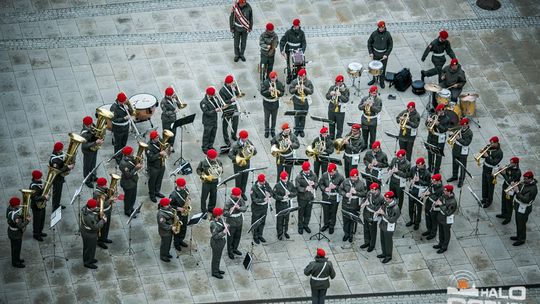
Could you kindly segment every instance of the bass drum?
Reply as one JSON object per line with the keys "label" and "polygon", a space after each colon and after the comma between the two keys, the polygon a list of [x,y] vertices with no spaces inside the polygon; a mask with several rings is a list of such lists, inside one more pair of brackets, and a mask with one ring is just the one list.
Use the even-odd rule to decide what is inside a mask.
{"label": "bass drum", "polygon": [[445,113],[449,118],[450,122],[449,126],[449,130],[455,130],[460,128],[459,122],[460,120],[459,116],[453,111],[448,109],[444,109]]}
{"label": "bass drum", "polygon": [[[112,131],[112,121],[110,119],[106,119],[107,125],[107,129],[108,131]],[[110,111],[111,111],[112,103],[110,104],[106,104],[99,107],[100,108]],[[96,119],[98,117],[97,113],[96,111],[95,115]]]}
{"label": "bass drum", "polygon": [[158,105],[157,98],[153,95],[144,93],[134,95],[129,98],[130,102],[132,102],[134,108],[135,108],[137,113],[136,118],[136,122],[140,122],[150,120],[155,112]]}

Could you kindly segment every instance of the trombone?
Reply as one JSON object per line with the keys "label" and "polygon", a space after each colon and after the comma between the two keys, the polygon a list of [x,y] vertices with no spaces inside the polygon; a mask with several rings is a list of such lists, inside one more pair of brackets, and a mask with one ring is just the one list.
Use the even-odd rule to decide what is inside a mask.
{"label": "trombone", "polygon": [[178,108],[178,110],[181,110],[188,106],[187,105],[187,104],[182,101],[178,96],[176,92],[177,92],[175,88],[174,88],[172,84],[170,87],[173,88],[174,92],[172,98],[175,102]]}
{"label": "trombone", "polygon": [[245,93],[241,91],[240,86],[238,84],[237,79],[234,74],[231,74],[232,77],[233,75],[233,87],[235,87],[238,92],[238,98],[241,98],[245,96],[246,95]]}

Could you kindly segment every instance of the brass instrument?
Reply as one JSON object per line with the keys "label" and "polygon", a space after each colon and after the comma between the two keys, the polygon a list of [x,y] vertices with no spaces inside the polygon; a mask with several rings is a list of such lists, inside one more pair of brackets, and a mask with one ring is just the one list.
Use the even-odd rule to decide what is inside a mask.
{"label": "brass instrument", "polygon": [[75,159],[78,149],[78,148],[82,143],[86,142],[86,139],[79,135],[75,133],[69,133],[70,141],[68,147],[68,148],[65,154],[66,156],[64,159],[64,163],[66,166],[71,165],[75,163]]}
{"label": "brass instrument", "polygon": [[438,122],[438,116],[439,115],[435,114],[428,118],[427,128],[430,133],[434,134],[435,132],[435,127]]}
{"label": "brass instrument", "polygon": [[130,116],[135,116],[137,115],[137,111],[134,107],[132,103],[130,102],[129,97],[124,103],[124,104],[128,109],[128,111]]}
{"label": "brass instrument", "polygon": [[168,158],[170,145],[168,142],[169,139],[174,136],[174,134],[171,130],[164,129],[162,135],[162,139],[163,140],[159,141],[160,151],[167,151],[166,155],[164,155],[160,157],[161,164],[162,168],[165,164],[166,159]]}
{"label": "brass instrument", "polygon": [[116,195],[117,191],[117,186],[118,182],[121,178],[122,177],[116,174],[112,173],[110,175],[110,180],[108,192],[107,194],[109,198],[113,198]]}
{"label": "brass instrument", "polygon": [[279,97],[279,92],[277,88],[277,84],[275,82],[271,81],[270,82],[270,89],[269,87],[270,93],[272,98],[275,99]]}
{"label": "brass instrument", "polygon": [[173,234],[178,234],[180,231],[182,224],[182,223],[179,219],[179,217],[176,210],[174,209],[172,209],[173,219],[172,229]]}
{"label": "brass instrument", "polygon": [[365,116],[367,116],[367,122],[369,123],[371,119],[370,117],[371,115],[371,108],[373,104],[374,100],[374,98],[375,97],[371,96],[367,99],[364,109]]}
{"label": "brass instrument", "polygon": [[143,156],[145,151],[148,147],[149,146],[145,143],[140,141],[138,143],[138,149],[135,158],[135,165],[141,164],[143,161]]}
{"label": "brass instrument", "polygon": [[215,162],[215,164],[210,163],[207,158],[207,163],[208,163],[210,167],[208,169],[208,175],[203,172],[200,176],[201,181],[210,182],[216,179],[219,179],[223,173],[223,169],[218,162]]}
{"label": "brass instrument", "polygon": [[497,178],[500,173],[501,175],[501,173],[509,168],[510,168],[511,164],[509,164],[501,168],[495,172],[492,173],[492,177],[495,178]]}
{"label": "brass instrument", "polygon": [[505,189],[504,188],[504,192],[507,194],[505,195],[512,195],[509,193],[515,189],[513,188],[515,188],[523,184],[523,180],[522,180],[517,183],[513,185],[511,185]]}
{"label": "brass instrument", "polygon": [[172,85],[169,87],[173,88],[174,94],[171,96],[172,98],[175,102],[179,110],[181,110],[188,106],[187,105],[187,104],[182,101],[178,96],[176,92],[176,90]]}
{"label": "brass instrument", "polygon": [[99,217],[103,219],[105,215],[104,213],[104,209],[105,195],[101,195],[98,197],[99,211]]}
{"label": "brass instrument", "polygon": [[403,137],[406,133],[406,126],[410,118],[410,114],[407,110],[403,115],[400,116],[399,121],[399,126],[402,132]]}
{"label": "brass instrument", "polygon": [[300,102],[303,104],[305,101],[304,82],[304,79],[302,78],[300,78],[299,82],[300,88],[298,90],[298,94],[300,97]]}
{"label": "brass instrument", "polygon": [[334,91],[334,96],[333,96],[331,101],[334,105],[334,112],[339,112],[339,95],[338,97],[337,93],[340,90],[338,86],[335,86]]}
{"label": "brass instrument", "polygon": [[[245,93],[241,91],[241,90],[238,84],[237,79],[234,74],[232,74],[233,78],[233,85],[236,89],[238,92],[238,96],[236,97],[240,98],[245,96]],[[237,96],[232,96],[235,97]]]}
{"label": "brass instrument", "polygon": [[272,145],[271,150],[271,155],[276,158],[281,156],[284,153],[289,150],[291,146],[291,142],[289,137],[281,137],[283,138],[279,141],[278,145]]}
{"label": "brass instrument", "polygon": [[[107,119],[112,119],[114,115],[112,112],[106,109],[101,108],[97,108],[96,111],[98,117],[95,125],[92,129],[92,131],[95,137],[101,140],[105,138],[107,127]],[[98,145],[96,144],[89,149],[92,151],[96,151],[100,149],[102,144]]]}
{"label": "brass instrument", "polygon": [[311,145],[307,147],[305,152],[306,156],[314,158],[318,158],[326,149],[326,144],[325,140],[321,140],[317,142],[314,147]]}
{"label": "brass instrument", "polygon": [[336,152],[336,154],[340,154],[344,149],[345,151],[345,141],[349,141],[352,137],[352,131],[351,133],[343,138],[337,138],[334,142],[334,148]]}
{"label": "brass instrument", "polygon": [[22,202],[22,214],[23,220],[27,220],[25,219],[29,216],[29,212],[30,206],[31,196],[35,191],[36,190],[24,189],[20,189],[19,191],[21,192],[23,197]]}
{"label": "brass instrument", "polygon": [[479,151],[481,152],[474,155],[474,158],[478,166],[480,166],[480,161],[483,156],[488,152],[491,146],[490,144],[487,145]]}
{"label": "brass instrument", "polygon": [[188,195],[184,201],[185,202],[183,207],[184,211],[182,212],[181,213],[182,216],[188,216],[192,209],[191,203],[191,199],[188,191]]}
{"label": "brass instrument", "polygon": [[447,141],[448,145],[449,144],[452,148],[453,146],[457,140],[461,135],[462,128],[456,132],[455,131]]}
{"label": "brass instrument", "polygon": [[237,165],[242,167],[246,166],[248,161],[252,158],[255,152],[255,149],[253,145],[248,142],[246,142],[241,151],[236,156],[236,157],[235,161]]}
{"label": "brass instrument", "polygon": [[42,196],[47,196],[50,191],[52,187],[52,184],[57,175],[61,173],[62,172],[58,169],[49,166],[47,176],[43,184],[43,187]]}

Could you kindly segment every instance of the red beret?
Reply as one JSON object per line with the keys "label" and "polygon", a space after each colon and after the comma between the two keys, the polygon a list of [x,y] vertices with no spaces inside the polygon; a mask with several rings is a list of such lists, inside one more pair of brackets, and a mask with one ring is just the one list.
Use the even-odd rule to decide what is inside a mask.
{"label": "red beret", "polygon": [[451,192],[453,192],[454,188],[453,185],[449,184],[448,184],[443,187],[446,191]]}
{"label": "red beret", "polygon": [[41,171],[37,170],[33,170],[35,171],[32,171],[32,178],[35,180],[41,179],[42,175],[43,175]]}
{"label": "red beret", "polygon": [[376,92],[378,91],[378,87],[376,85],[372,85],[369,89],[370,94],[371,93]]}
{"label": "red beret", "polygon": [[394,198],[395,195],[393,191],[389,191],[385,193],[384,196],[386,198]]}
{"label": "red beret", "polygon": [[21,202],[19,198],[17,197],[11,197],[9,201],[9,205],[13,207],[19,206]]}
{"label": "red beret", "polygon": [[371,147],[372,149],[379,148],[380,148],[381,144],[380,141],[377,141],[373,142],[373,143]]}
{"label": "red beret", "polygon": [[164,207],[169,205],[171,200],[169,198],[163,197],[165,198],[161,198],[160,203],[159,201],[160,206]]}
{"label": "red beret", "polygon": [[358,176],[359,172],[358,173],[358,169],[354,168],[350,170],[349,176]]}
{"label": "red beret", "polygon": [[374,182],[372,184],[371,182],[370,189],[373,190],[379,189],[379,184]]}
{"label": "red beret", "polygon": [[352,125],[352,129],[357,129],[358,131],[361,127],[361,125],[357,123],[356,123]]}
{"label": "red beret", "polygon": [[443,30],[439,32],[439,37],[443,39],[447,39],[448,37],[449,36],[447,31]]}
{"label": "red beret", "polygon": [[499,143],[499,138],[496,136],[492,136],[494,137],[490,138],[490,142],[497,143]]}
{"label": "red beret", "polygon": [[341,75],[337,75],[335,79],[335,82],[343,82],[344,80],[344,76],[340,74]]}
{"label": "red beret", "polygon": [[91,125],[93,122],[93,121],[92,117],[88,116],[85,116],[83,119],[83,124],[89,126],[87,125]]}
{"label": "red beret", "polygon": [[328,133],[328,128],[326,127],[322,127],[320,130],[320,134],[323,134]]}
{"label": "red beret", "polygon": [[411,101],[407,104],[407,108],[411,107],[415,107],[415,102]]}
{"label": "red beret", "polygon": [[210,159],[214,159],[218,156],[217,151],[213,149],[209,149],[207,152],[207,157]]}
{"label": "red beret", "polygon": [[288,123],[284,123],[281,125],[281,129],[284,130],[289,129],[290,128]]}
{"label": "red beret", "polygon": [[294,19],[292,23],[294,27],[295,26],[299,26],[300,24],[300,19]]}
{"label": "red beret", "polygon": [[266,26],[266,30],[269,31],[273,31],[274,29],[274,25],[271,23],[267,23]]}
{"label": "red beret", "polygon": [[248,137],[248,132],[245,130],[241,130],[239,133],[239,138],[243,139],[247,139]]}
{"label": "red beret", "polygon": [[317,256],[321,257],[325,257],[326,253],[325,252],[322,248],[317,248]]}
{"label": "red beret", "polygon": [[92,198],[88,200],[86,206],[91,209],[96,208],[97,206],[97,201],[94,199]]}
{"label": "red beret", "polygon": [[451,60],[450,65],[457,65],[459,63],[458,60],[459,59],[454,58],[452,59]]}
{"label": "red beret", "polygon": [[62,150],[64,146],[63,143],[59,142],[57,142],[54,144],[53,151],[60,151]]}
{"label": "red beret", "polygon": [[445,104],[441,103],[442,104],[438,104],[435,110],[437,111],[441,111],[444,110],[445,106]]}
{"label": "red beret", "polygon": [[183,178],[178,178],[176,181],[176,185],[179,187],[184,187],[186,184],[186,180]]}
{"label": "red beret", "polygon": [[165,95],[168,96],[172,96],[174,93],[174,89],[171,87],[167,87],[165,91]]}
{"label": "red beret", "polygon": [[302,164],[302,170],[306,171],[310,169],[310,163],[308,161],[304,161]]}
{"label": "red beret", "polygon": [[131,155],[133,152],[133,148],[131,146],[127,146],[123,148],[122,153],[125,155]]}
{"label": "red beret", "polygon": [[123,92],[119,93],[117,96],[117,100],[122,103],[126,101],[127,99],[127,97],[125,93]]}
{"label": "red beret", "polygon": [[302,70],[301,68],[298,72],[298,76],[305,76],[306,74],[306,70],[302,68]]}
{"label": "red beret", "polygon": [[431,178],[433,180],[440,181],[442,178],[441,174],[437,173],[438,174],[434,174]]}
{"label": "red beret", "polygon": [[401,157],[401,156],[405,156],[406,154],[406,150],[402,149],[401,149],[397,151],[396,156]]}
{"label": "red beret", "polygon": [[526,171],[523,175],[523,177],[529,178],[533,178],[534,176],[533,172],[531,171]]}
{"label": "red beret", "polygon": [[151,131],[149,137],[150,135],[150,139],[154,139],[158,137],[158,132],[156,130],[152,130],[154,131]]}
{"label": "red beret", "polygon": [[221,216],[223,213],[223,209],[218,207],[215,207],[212,212],[214,217]]}
{"label": "red beret", "polygon": [[510,162],[514,163],[519,164],[520,160],[518,157],[512,157],[510,160]]}
{"label": "red beret", "polygon": [[266,178],[265,180],[265,175],[263,174],[259,174],[257,179],[259,183],[260,182],[265,182]]}
{"label": "red beret", "polygon": [[242,190],[239,188],[238,187],[234,187],[233,189],[232,187],[231,194],[234,196],[241,196],[242,194]]}
{"label": "red beret", "polygon": [[469,123],[469,119],[465,117],[460,120],[460,125],[462,125],[462,126]]}
{"label": "red beret", "polygon": [[106,185],[107,185],[107,179],[105,178],[101,177],[96,180],[97,185],[102,187]]}
{"label": "red beret", "polygon": [[233,82],[234,80],[233,76],[231,75],[227,75],[225,78],[224,82],[227,84],[229,84]]}
{"label": "red beret", "polygon": [[277,72],[275,71],[271,71],[269,75],[269,76],[271,79],[276,78],[277,78]]}
{"label": "red beret", "polygon": [[211,86],[209,86],[208,88],[207,86],[206,93],[208,95],[213,96],[215,93],[215,88]]}
{"label": "red beret", "polygon": [[425,159],[423,157],[419,157],[416,161],[416,163],[417,165],[422,164],[422,165],[425,164]]}
{"label": "red beret", "polygon": [[286,171],[282,171],[280,174],[280,179],[285,180],[288,178],[288,173]]}
{"label": "red beret", "polygon": [[337,168],[336,164],[332,163],[330,163],[329,165],[328,163],[327,172],[332,172],[336,170]]}
{"label": "red beret", "polygon": [[377,25],[379,27],[385,27],[385,21],[382,21],[382,20],[378,22]]}

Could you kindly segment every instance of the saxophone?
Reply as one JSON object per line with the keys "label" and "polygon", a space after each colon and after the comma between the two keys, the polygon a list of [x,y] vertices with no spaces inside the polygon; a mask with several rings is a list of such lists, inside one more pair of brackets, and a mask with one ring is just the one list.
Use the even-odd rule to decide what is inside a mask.
{"label": "saxophone", "polygon": [[183,206],[184,211],[182,213],[181,211],[181,216],[185,216],[184,217],[188,216],[192,209],[191,202],[190,193],[186,188],[185,190],[187,194],[186,198],[184,200],[184,208]]}
{"label": "saxophone", "polygon": [[180,220],[176,210],[174,209],[172,209],[173,219],[172,230],[173,234],[178,234],[180,231],[182,224],[182,223]]}

